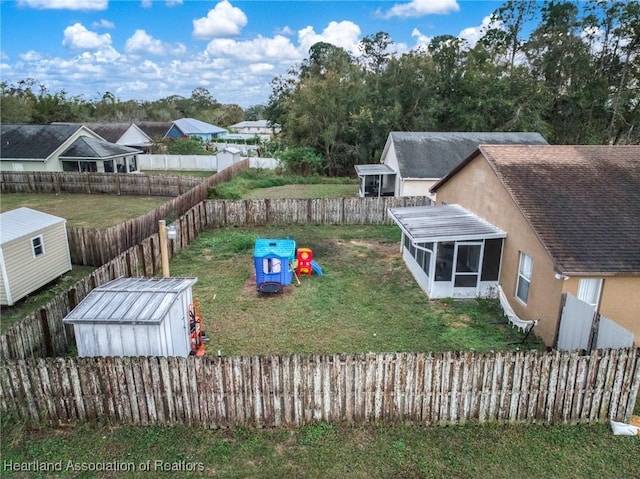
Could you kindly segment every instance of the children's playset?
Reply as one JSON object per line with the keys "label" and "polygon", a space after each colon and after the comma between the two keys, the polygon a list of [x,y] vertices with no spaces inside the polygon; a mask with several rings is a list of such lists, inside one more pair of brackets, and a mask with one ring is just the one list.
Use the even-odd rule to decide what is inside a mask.
{"label": "children's playset", "polygon": [[281,292],[285,286],[290,285],[295,277],[297,284],[301,284],[298,276],[305,275],[310,275],[314,272],[320,277],[323,273],[322,269],[313,259],[313,251],[309,248],[296,248],[296,242],[291,239],[267,239],[257,238],[254,249],[254,261],[257,291],[261,293],[274,293]]}

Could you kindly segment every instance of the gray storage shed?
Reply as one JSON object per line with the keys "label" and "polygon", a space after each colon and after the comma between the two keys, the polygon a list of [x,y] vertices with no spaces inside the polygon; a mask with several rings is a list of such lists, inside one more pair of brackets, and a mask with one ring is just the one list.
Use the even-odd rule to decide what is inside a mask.
{"label": "gray storage shed", "polygon": [[11,306],[21,299],[72,269],[66,227],[66,219],[25,207],[22,207],[0,214],[0,268],[2,279],[0,283],[0,305]]}
{"label": "gray storage shed", "polygon": [[79,357],[104,356],[189,356],[191,351],[189,311],[193,309],[192,285],[197,282],[197,278],[119,278],[92,290],[62,321],[73,325]]}

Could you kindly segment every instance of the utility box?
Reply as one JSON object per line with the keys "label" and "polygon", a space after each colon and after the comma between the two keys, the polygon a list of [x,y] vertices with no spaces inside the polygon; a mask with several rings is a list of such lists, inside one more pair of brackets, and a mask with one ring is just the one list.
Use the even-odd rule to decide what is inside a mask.
{"label": "utility box", "polygon": [[192,354],[190,314],[193,310],[193,299],[192,286],[197,282],[197,278],[119,278],[92,290],[63,320],[63,323],[73,325],[79,357],[108,356],[188,356]]}

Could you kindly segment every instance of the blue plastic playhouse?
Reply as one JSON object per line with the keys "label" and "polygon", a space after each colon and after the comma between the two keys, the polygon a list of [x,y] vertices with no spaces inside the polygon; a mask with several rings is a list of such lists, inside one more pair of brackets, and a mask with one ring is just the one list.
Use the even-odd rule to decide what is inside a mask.
{"label": "blue plastic playhouse", "polygon": [[257,238],[254,250],[254,261],[256,277],[256,287],[259,292],[268,293],[280,292],[287,285],[291,284],[293,277],[293,264],[295,259],[296,247],[295,241],[291,239],[265,239]]}

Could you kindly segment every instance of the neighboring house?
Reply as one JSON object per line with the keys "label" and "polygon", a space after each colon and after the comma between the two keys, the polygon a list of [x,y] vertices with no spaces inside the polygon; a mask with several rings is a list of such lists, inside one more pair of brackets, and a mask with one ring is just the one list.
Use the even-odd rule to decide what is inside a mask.
{"label": "neighboring house", "polygon": [[2,279],[0,286],[0,304],[7,306],[11,305],[72,269],[66,230],[66,220],[49,214],[28,208],[22,207],[0,214],[0,268]]}
{"label": "neighboring house", "polygon": [[0,126],[0,170],[4,171],[97,172],[116,172],[127,173],[137,171],[137,156],[141,150],[115,144],[106,141],[86,126],[63,124],[39,125],[4,124]]}
{"label": "neighboring house", "polygon": [[270,137],[280,132],[280,126],[276,124],[272,125],[268,120],[260,120],[250,121],[243,121],[230,126],[231,130],[239,134],[251,136]]}
{"label": "neighboring house", "polygon": [[81,357],[108,356],[188,356],[193,349],[191,334],[192,326],[196,326],[192,287],[197,282],[197,278],[135,278],[119,278],[94,289],[63,319],[63,324],[73,324],[78,354]]}
{"label": "neighboring house", "polygon": [[119,145],[126,146],[142,150],[145,154],[148,152],[153,142],[150,136],[145,133],[141,128],[134,123],[84,123],[83,125],[100,136],[103,140]]}
{"label": "neighboring house", "polygon": [[429,190],[436,182],[463,161],[481,144],[547,144],[546,140],[538,133],[514,132],[391,132],[387,139],[379,164],[363,165],[356,165],[355,169],[360,181],[359,193],[361,197],[378,196],[429,196]]}
{"label": "neighboring house", "polygon": [[[438,182],[431,190],[437,194],[437,210],[458,205],[490,228],[505,233],[497,277],[507,299],[517,316],[526,320],[539,320],[536,331],[550,347],[558,345],[569,319],[565,317],[563,303],[572,296],[591,307],[581,328],[584,339],[576,349],[587,349],[609,343],[596,341],[605,319],[617,329],[618,337],[632,338],[639,345],[640,335],[640,257],[638,246],[640,232],[640,146],[565,146],[481,145],[479,149]],[[422,218],[427,227],[436,230],[444,224],[455,230],[448,238],[432,239],[435,249],[432,262],[444,255],[451,263],[454,284],[452,296],[479,296],[484,294],[482,279],[477,270],[486,264],[488,235],[460,226],[454,214],[443,214],[439,224],[430,220],[428,214],[416,210],[411,219],[414,223]],[[422,230],[410,230],[411,222],[397,216],[396,221],[403,229],[403,254],[412,272],[418,267],[407,246],[424,244],[429,238]],[[592,322],[595,312],[602,316],[599,331]],[[418,278],[424,289],[429,283],[423,276]],[[428,272],[435,272],[437,267],[433,264]]]}
{"label": "neighboring house", "polygon": [[164,137],[169,138],[179,138],[184,137],[195,138],[199,138],[204,142],[210,141],[216,138],[224,137],[228,132],[227,130],[192,118],[184,118],[173,121],[171,127]]}

